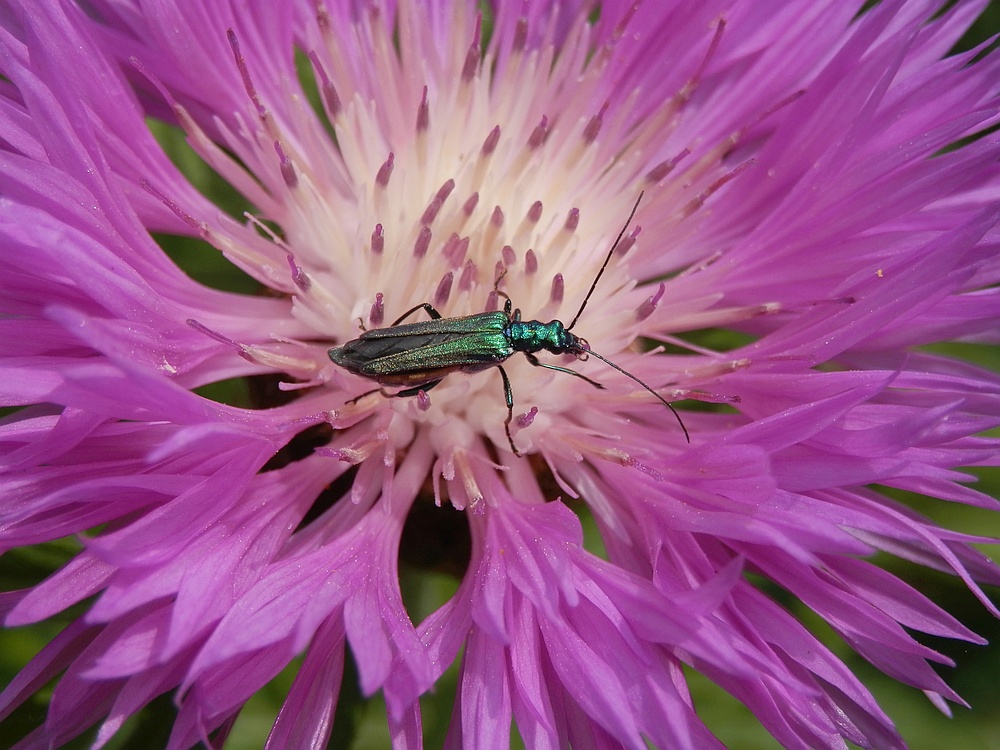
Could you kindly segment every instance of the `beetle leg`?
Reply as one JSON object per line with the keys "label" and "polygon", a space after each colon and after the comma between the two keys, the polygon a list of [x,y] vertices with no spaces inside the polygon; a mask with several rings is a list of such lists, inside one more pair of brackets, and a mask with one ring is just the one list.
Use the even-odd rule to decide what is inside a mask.
{"label": "beetle leg", "polygon": [[499,289],[500,282],[502,281],[507,274],[507,269],[505,266],[501,272],[496,278],[493,291],[497,294],[497,296],[505,299],[505,309],[509,314],[511,307],[511,301],[509,295]]}
{"label": "beetle leg", "polygon": [[499,291],[500,282],[504,279],[507,274],[508,270],[505,266],[502,266],[502,270],[497,276],[494,283],[494,291],[506,297],[507,295]]}
{"label": "beetle leg", "polygon": [[374,393],[381,391],[383,389],[374,389],[364,392],[356,397],[350,399],[345,402],[347,404],[352,404],[356,403],[365,397]]}
{"label": "beetle leg", "polygon": [[498,366],[502,378],[506,405],[507,405],[508,413],[504,423],[505,431],[510,447],[515,456],[521,457],[521,453],[516,447],[513,441],[510,430],[510,424],[512,420],[513,412],[513,395],[510,381],[506,373],[502,367]]}
{"label": "beetle leg", "polygon": [[423,309],[427,312],[431,319],[437,320],[442,318],[441,314],[429,303],[422,303],[415,306],[406,312],[395,321],[392,325],[392,327],[399,325],[402,321],[417,311]]}
{"label": "beetle leg", "polygon": [[576,371],[569,369],[549,364],[543,363],[535,356],[529,353],[525,353],[525,356],[533,366],[540,367],[568,374],[579,378],[589,383],[596,388],[603,389],[603,385]]}
{"label": "beetle leg", "polygon": [[393,393],[386,392],[385,389],[379,389],[383,396],[390,398],[402,398],[416,396],[421,391],[428,391],[437,385],[442,382],[443,378],[425,384]]}
{"label": "beetle leg", "polygon": [[408,397],[416,396],[421,391],[427,391],[440,383],[442,379],[439,379],[423,385],[393,393],[387,391],[383,388],[374,389],[364,392],[358,396],[348,400],[346,404],[354,404],[363,398],[377,392],[382,394],[385,398]]}

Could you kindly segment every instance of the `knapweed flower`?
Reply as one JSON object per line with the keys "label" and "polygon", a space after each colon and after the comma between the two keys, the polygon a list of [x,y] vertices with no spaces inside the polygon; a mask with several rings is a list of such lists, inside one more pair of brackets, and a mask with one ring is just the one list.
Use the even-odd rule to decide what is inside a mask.
{"label": "knapweed flower", "polygon": [[[0,246],[3,315],[2,550],[69,538],[78,549],[53,575],[0,599],[8,628],[61,617],[68,623],[5,688],[5,713],[53,683],[47,715],[17,747],[55,747],[92,727],[99,748],[152,699],[167,694],[177,707],[169,748],[222,743],[246,701],[292,664],[295,676],[267,740],[269,748],[325,746],[348,652],[364,695],[383,693],[395,747],[422,745],[420,699],[457,660],[460,664],[449,747],[507,747],[513,723],[528,747],[721,747],[695,710],[684,673],[696,670],[739,699],[785,748],[903,747],[894,724],[836,652],[772,596],[798,601],[858,656],[942,706],[960,700],[930,665],[945,660],[915,635],[982,641],[927,597],[870,559],[879,551],[959,576],[994,614],[978,583],[1000,583],[1000,571],[963,536],[907,508],[896,491],[994,509],[959,467],[996,464],[1000,377],[921,346],[946,340],[997,343],[1000,314],[1000,156],[997,55],[951,51],[985,3],[799,1],[463,2],[8,0],[2,4]],[[405,323],[503,310],[508,299],[525,320],[561,320],[598,353],[674,404],[684,425],[649,391],[587,352],[508,357],[511,423],[500,371],[453,372],[478,357],[504,359],[510,334],[452,336],[450,349],[421,334],[361,349],[381,369],[382,384],[335,365],[328,352],[415,309]],[[163,249],[175,234],[251,276],[259,293],[226,292],[190,278]],[[180,133],[203,163],[246,201],[245,214],[218,206],[173,163],[153,133]],[[400,593],[401,558],[456,571],[457,589],[422,619]],[[205,387],[243,380],[249,398],[225,403]],[[637,200],[639,207],[589,299],[592,284]],[[592,513],[602,548],[584,544],[582,511]]]}

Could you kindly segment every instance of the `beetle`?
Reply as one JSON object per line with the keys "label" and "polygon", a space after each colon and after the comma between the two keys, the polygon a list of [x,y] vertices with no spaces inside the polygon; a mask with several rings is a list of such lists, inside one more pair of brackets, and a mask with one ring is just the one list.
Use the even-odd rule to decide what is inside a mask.
{"label": "beetle", "polygon": [[[530,364],[577,377],[597,388],[604,388],[601,384],[574,370],[542,362],[534,355],[543,350],[556,354],[573,354],[582,362],[592,355],[634,381],[653,395],[673,413],[689,443],[689,433],[675,408],[642,380],[590,349],[587,341],[571,332],[583,311],[631,222],[643,197],[641,192],[625,224],[613,244],[578,311],[568,326],[559,321],[521,320],[521,310],[513,308],[511,299],[497,288],[503,274],[497,280],[493,289],[506,299],[503,310],[445,319],[429,302],[418,304],[403,314],[389,327],[365,331],[357,338],[328,351],[329,358],[337,365],[354,374],[376,382],[381,386],[402,387],[401,391],[390,393],[381,388],[363,393],[352,402],[378,391],[387,397],[412,397],[436,387],[447,375],[456,372],[473,373],[496,367],[501,375],[508,414],[503,424],[512,453],[521,456],[510,433],[514,402],[511,384],[502,364],[516,352],[522,352]],[[403,324],[404,320],[422,308],[431,320]]]}

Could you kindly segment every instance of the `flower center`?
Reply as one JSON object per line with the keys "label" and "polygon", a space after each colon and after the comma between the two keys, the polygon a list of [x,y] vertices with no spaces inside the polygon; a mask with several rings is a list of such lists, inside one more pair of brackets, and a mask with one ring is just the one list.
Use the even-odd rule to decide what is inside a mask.
{"label": "flower center", "polygon": [[[664,295],[664,285],[644,291],[631,279],[627,253],[641,253],[641,224],[648,219],[662,236],[684,236],[707,198],[746,166],[723,163],[739,137],[723,137],[716,148],[688,147],[679,122],[724,28],[720,23],[687,83],[670,99],[651,103],[637,91],[616,91],[610,70],[624,27],[601,41],[586,19],[578,19],[556,43],[554,26],[535,30],[524,19],[512,38],[483,39],[483,17],[456,3],[450,27],[468,43],[433,49],[429,17],[404,3],[391,23],[374,9],[356,23],[356,49],[347,49],[319,6],[319,37],[308,40],[308,68],[319,96],[319,111],[304,107],[271,112],[269,95],[254,86],[254,60],[244,59],[234,33],[229,40],[253,113],[240,133],[225,133],[230,146],[263,185],[234,179],[283,234],[252,218],[260,232],[242,244],[198,228],[264,284],[290,295],[292,316],[311,334],[240,349],[242,356],[295,378],[284,390],[328,386],[328,420],[338,429],[379,412],[385,422],[379,434],[392,441],[410,441],[415,423],[427,430],[440,454],[471,446],[481,434],[503,449],[510,433],[526,432],[522,445],[533,450],[570,414],[577,421],[575,451],[593,448],[583,435],[608,433],[598,414],[586,419],[599,385],[624,398],[636,385],[608,368],[635,370],[627,350]],[[543,352],[532,362],[512,350],[509,330],[462,334],[443,344],[426,337],[456,329],[456,319],[502,309],[508,299],[525,321],[563,321],[600,354],[589,361]],[[235,171],[179,106],[178,116],[205,158],[227,176]],[[596,289],[592,287],[618,231],[643,188],[652,193],[620,242]],[[656,276],[664,277],[693,262],[690,255],[671,256],[672,247],[656,247]],[[327,351],[351,342],[371,372],[336,366]],[[656,373],[624,373],[649,391],[678,380],[660,367]],[[389,347],[365,331],[417,323]],[[369,449],[355,445],[343,456],[361,461]],[[502,364],[503,374],[470,372]],[[358,70],[357,59],[371,59],[372,65]]]}

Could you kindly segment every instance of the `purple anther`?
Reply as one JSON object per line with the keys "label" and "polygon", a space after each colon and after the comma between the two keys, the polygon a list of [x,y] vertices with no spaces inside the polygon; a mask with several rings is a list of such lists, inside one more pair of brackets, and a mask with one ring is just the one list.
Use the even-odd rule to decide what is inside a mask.
{"label": "purple anther", "polygon": [[677,154],[669,159],[659,163],[648,172],[645,177],[646,181],[653,184],[657,183],[664,179],[669,174],[670,174],[679,163],[690,154],[690,150],[685,148]]}
{"label": "purple anther", "polygon": [[462,262],[466,257],[471,241],[470,236],[462,237],[456,249],[455,258],[455,263],[456,265]]}
{"label": "purple anther", "polygon": [[551,301],[558,304],[562,302],[564,295],[564,279],[561,273],[556,273],[553,278],[550,294]]}
{"label": "purple anther", "polygon": [[533,250],[529,248],[526,253],[525,258],[525,273],[529,275],[536,273],[538,269],[538,262],[537,257]]}
{"label": "purple anther", "polygon": [[664,476],[657,470],[637,460],[630,456],[626,455],[621,458],[621,464],[626,467],[635,469],[651,477],[654,481],[659,483],[664,481]]}
{"label": "purple anther", "polygon": [[499,296],[497,290],[491,290],[487,298],[487,301],[485,307],[485,312],[495,312],[498,308],[498,302]]}
{"label": "purple anther", "polygon": [[187,319],[186,322],[188,326],[220,343],[239,348],[239,345],[232,339],[220,333],[209,328],[195,319]]}
{"label": "purple anther", "polygon": [[431,400],[428,394],[423,390],[419,390],[416,397],[417,408],[421,411],[427,411],[431,405]]}
{"label": "purple anther", "polygon": [[469,82],[474,78],[479,68],[480,58],[482,14],[477,12],[476,21],[473,40],[468,49],[461,76],[464,82]]}
{"label": "purple anther", "polygon": [[494,152],[498,144],[501,133],[500,125],[496,125],[492,130],[485,140],[481,149],[481,153],[484,155],[489,155]]}
{"label": "purple anther", "polygon": [[462,207],[463,213],[467,216],[471,216],[479,202],[479,192],[473,192],[465,202]]}
{"label": "purple anther", "polygon": [[530,149],[534,150],[538,148],[544,143],[547,138],[549,133],[547,116],[543,115],[539,123],[532,132],[528,140],[527,144]]}
{"label": "purple anther", "polygon": [[319,88],[330,118],[334,119],[339,116],[342,108],[342,104],[335,87],[329,78],[315,50],[309,50],[308,56],[313,66],[314,71],[319,81]]}
{"label": "purple anther", "polygon": [[609,106],[609,102],[605,101],[598,113],[593,116],[585,127],[583,133],[583,138],[586,144],[592,143],[597,137],[603,125],[603,120]]}
{"label": "purple anther", "polygon": [[476,264],[469,258],[466,262],[459,280],[459,289],[462,291],[468,291],[477,279],[478,271]]}
{"label": "purple anther", "polygon": [[383,231],[383,227],[381,223],[377,223],[374,230],[371,235],[370,248],[374,255],[381,255],[383,252],[385,243],[385,239]]}
{"label": "purple anther", "polygon": [[423,88],[422,98],[418,110],[416,122],[416,130],[418,133],[427,131],[429,127],[429,108],[427,96],[428,94],[428,88],[425,84]]}
{"label": "purple anther", "polygon": [[297,263],[293,255],[289,253],[286,257],[291,273],[291,277],[296,286],[303,291],[308,291],[311,285],[311,281],[306,273]]}
{"label": "purple anther", "polygon": [[634,245],[641,231],[641,227],[637,226],[631,232],[622,239],[615,251],[616,255],[621,256],[625,255]]}
{"label": "purple anther", "polygon": [[206,234],[206,228],[203,222],[201,222],[182,209],[179,204],[167,197],[144,178],[141,178],[140,183],[141,187],[170,209],[175,215],[197,231],[203,236]]}
{"label": "purple anther", "polygon": [[523,51],[526,45],[528,34],[528,19],[522,16],[516,21],[514,38],[512,44],[512,52],[519,53]]}
{"label": "purple anther", "polygon": [[527,219],[532,223],[537,223],[541,218],[543,210],[543,205],[541,201],[536,200],[529,209],[527,215]]}
{"label": "purple anther", "polygon": [[652,169],[646,174],[646,181],[652,183],[657,183],[666,177],[676,166],[676,162],[671,158],[660,163]]}
{"label": "purple anther", "polygon": [[314,2],[317,25],[324,33],[329,32],[330,22],[329,11],[322,2]]}
{"label": "purple anther", "polygon": [[285,183],[289,189],[293,189],[297,186],[298,182],[297,174],[294,165],[289,157],[284,151],[279,140],[274,140],[274,147],[279,159],[279,164],[280,172]]}
{"label": "purple anther", "polygon": [[376,182],[379,186],[384,188],[388,185],[394,166],[394,153],[390,152],[386,160],[381,166],[376,177]]}
{"label": "purple anther", "polygon": [[719,18],[716,29],[708,49],[693,78],[695,82],[700,80],[711,59],[714,55],[721,41],[726,25],[726,18]]}
{"label": "purple anther", "polygon": [[502,261],[506,267],[513,266],[516,262],[516,255],[513,249],[510,245],[505,245],[501,251]]}
{"label": "purple anther", "polygon": [[638,308],[636,312],[636,321],[642,321],[649,317],[655,310],[665,291],[665,284],[661,282],[657,292],[642,303]]}
{"label": "purple anther", "polygon": [[417,259],[424,257],[429,247],[432,237],[432,231],[426,226],[422,226],[418,234],[418,236],[414,244],[414,257],[419,258]]}
{"label": "purple anther", "polygon": [[443,205],[443,201],[436,198],[434,198],[427,207],[421,217],[420,223],[425,226],[425,227],[431,225],[438,214]]}
{"label": "purple anther", "polygon": [[421,223],[426,226],[431,225],[437,216],[445,201],[450,195],[455,187],[455,181],[449,178],[439,189],[425,211],[421,218]]}
{"label": "purple anther", "polygon": [[256,91],[245,59],[241,52],[238,40],[234,30],[230,27],[227,31],[227,37],[231,48],[246,92],[250,98],[256,109],[258,116],[262,118],[266,116],[266,111],[262,104]]}
{"label": "purple anther", "polygon": [[450,178],[442,184],[435,196],[435,200],[439,200],[443,203],[450,195],[454,191],[455,185],[455,180]]}
{"label": "purple anther", "polygon": [[454,278],[453,272],[449,271],[442,278],[434,294],[434,307],[442,307],[449,299]]}
{"label": "purple anther", "polygon": [[384,322],[384,294],[378,291],[375,296],[375,301],[370,309],[369,318],[370,324],[374,327],[378,327]]}
{"label": "purple anther", "polygon": [[461,240],[457,233],[452,233],[446,241],[441,249],[441,255],[448,260],[451,265],[458,265],[454,258],[457,254],[457,249]]}
{"label": "purple anther", "polygon": [[574,232],[577,228],[579,224],[580,213],[578,208],[572,208],[568,213],[564,228],[569,232]]}
{"label": "purple anther", "polygon": [[490,218],[491,223],[498,228],[503,225],[504,217],[502,210],[499,206],[495,206]]}
{"label": "purple anther", "polygon": [[538,408],[534,406],[527,412],[523,413],[517,417],[516,422],[518,427],[523,429],[529,427],[538,413]]}

